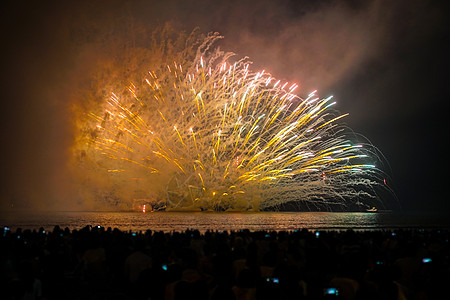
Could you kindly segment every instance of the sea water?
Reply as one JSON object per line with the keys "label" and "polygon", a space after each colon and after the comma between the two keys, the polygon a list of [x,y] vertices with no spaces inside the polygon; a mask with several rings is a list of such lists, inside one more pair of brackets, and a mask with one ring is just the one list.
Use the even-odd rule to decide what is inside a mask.
{"label": "sea water", "polygon": [[344,230],[348,229],[361,230],[393,229],[398,228],[450,228],[450,216],[436,213],[388,212],[367,213],[363,212],[248,212],[242,213],[228,212],[222,213],[206,212],[71,212],[0,212],[0,225],[9,227],[13,230],[18,228],[27,229],[38,229],[42,227],[47,230],[52,230],[56,224],[62,228],[79,229],[89,225],[116,228],[121,230],[142,231],[148,230],[159,231],[183,231],[187,229],[196,229],[202,232],[209,230],[237,230],[248,229],[252,231],[263,230],[296,230],[304,228],[318,230]]}

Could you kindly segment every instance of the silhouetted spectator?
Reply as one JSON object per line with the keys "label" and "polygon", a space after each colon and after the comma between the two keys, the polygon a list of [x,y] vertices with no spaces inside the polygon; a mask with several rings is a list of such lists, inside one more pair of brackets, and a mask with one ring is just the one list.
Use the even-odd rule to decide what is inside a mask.
{"label": "silhouetted spectator", "polygon": [[136,240],[135,251],[126,258],[125,263],[125,275],[128,281],[133,284],[136,283],[142,271],[151,268],[152,264],[152,260],[145,252],[145,242],[140,239]]}

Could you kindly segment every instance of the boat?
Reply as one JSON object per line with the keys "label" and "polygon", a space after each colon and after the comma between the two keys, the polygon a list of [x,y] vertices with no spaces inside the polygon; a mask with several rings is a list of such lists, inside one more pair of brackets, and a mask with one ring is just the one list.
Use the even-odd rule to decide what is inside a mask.
{"label": "boat", "polygon": [[369,209],[366,209],[367,212],[376,212],[379,210],[375,207],[373,207]]}
{"label": "boat", "polygon": [[162,200],[152,199],[142,198],[144,199],[134,199],[132,207],[132,210],[135,211],[150,212],[161,211],[166,209],[166,202]]}

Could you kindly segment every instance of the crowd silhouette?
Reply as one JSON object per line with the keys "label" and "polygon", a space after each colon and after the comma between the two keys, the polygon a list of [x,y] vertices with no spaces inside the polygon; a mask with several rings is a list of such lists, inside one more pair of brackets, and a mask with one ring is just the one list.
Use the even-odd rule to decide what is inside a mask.
{"label": "crowd silhouette", "polygon": [[207,231],[187,230],[183,232],[134,232],[89,225],[79,230],[62,229],[57,226],[52,231],[19,229],[12,231],[5,227],[0,239],[1,263],[1,299],[166,299],[170,300],[190,299],[339,299],[444,299],[450,282],[448,229],[411,229],[360,231],[349,230],[341,231],[313,231],[304,229],[293,231]]}

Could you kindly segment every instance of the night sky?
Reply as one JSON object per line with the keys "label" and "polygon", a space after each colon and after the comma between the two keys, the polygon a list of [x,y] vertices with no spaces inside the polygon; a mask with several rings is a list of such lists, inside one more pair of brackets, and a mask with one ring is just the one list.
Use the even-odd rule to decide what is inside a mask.
{"label": "night sky", "polygon": [[70,199],[70,177],[68,169],[70,150],[73,140],[73,112],[75,84],[92,61],[104,54],[94,48],[88,55],[79,52],[89,41],[89,36],[80,37],[80,32],[94,35],[108,24],[132,20],[140,26],[152,27],[169,22],[178,29],[190,32],[197,25],[204,34],[215,30],[226,37],[219,44],[225,50],[235,52],[237,57],[249,56],[255,69],[263,68],[280,79],[300,84],[299,95],[304,96],[316,89],[323,98],[334,94],[339,112],[351,114],[344,120],[353,130],[365,136],[383,153],[390,165],[386,170],[391,176],[388,183],[394,190],[404,210],[449,210],[448,192],[448,128],[449,46],[448,1],[391,1],[387,0],[363,1],[236,1],[174,1],[114,1],[3,1],[1,11],[1,130],[1,161],[0,208],[5,209],[12,201],[18,206],[33,208],[64,208]]}

